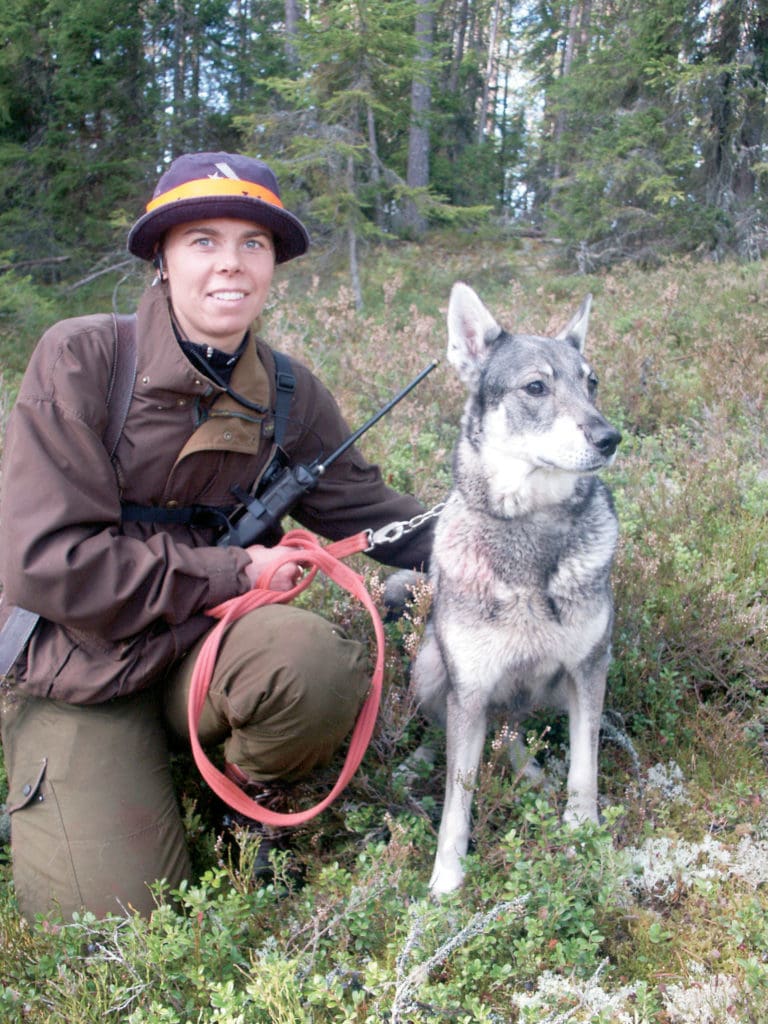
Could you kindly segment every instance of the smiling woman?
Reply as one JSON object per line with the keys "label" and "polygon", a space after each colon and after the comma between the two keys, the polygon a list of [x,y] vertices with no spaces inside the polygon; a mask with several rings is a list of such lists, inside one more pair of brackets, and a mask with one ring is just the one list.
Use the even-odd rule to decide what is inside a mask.
{"label": "smiling woman", "polygon": [[[305,228],[283,205],[274,175],[263,162],[236,154],[198,152],[173,161],[127,239],[131,253],[155,263],[159,277],[143,294],[135,320],[136,380],[116,449],[106,443],[116,340],[112,316],[96,315],[59,322],[44,334],[31,359],[8,427],[0,515],[0,569],[5,594],[0,621],[11,619],[9,604],[37,624],[24,650],[5,629],[14,699],[2,704],[2,741],[8,774],[15,890],[22,913],[118,912],[131,907],[148,914],[155,906],[149,885],[162,877],[173,890],[191,873],[168,761],[169,743],[189,743],[187,703],[196,657],[213,623],[206,610],[251,590],[277,556],[266,544],[218,544],[243,490],[258,496],[261,479],[287,462],[306,466],[339,447],[351,434],[332,396],[301,362],[277,356],[251,329],[269,293],[275,265],[303,254],[309,242]],[[365,651],[334,624],[303,609],[279,604],[255,609],[233,625],[223,638],[197,732],[201,745],[222,745],[228,776],[251,795],[279,789],[327,763],[349,733],[369,686]],[[290,511],[298,523],[332,541],[423,513],[420,503],[385,486],[380,471],[350,446]],[[428,557],[432,533],[428,526],[372,552],[374,558],[402,567],[420,566]],[[270,580],[271,590],[291,590],[300,566],[282,562]]]}

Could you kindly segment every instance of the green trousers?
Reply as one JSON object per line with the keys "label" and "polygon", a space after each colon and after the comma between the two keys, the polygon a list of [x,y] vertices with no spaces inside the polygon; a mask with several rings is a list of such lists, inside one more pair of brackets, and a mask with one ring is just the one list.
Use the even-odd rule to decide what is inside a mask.
{"label": "green trousers", "polygon": [[[10,694],[2,710],[2,742],[9,784],[14,885],[21,913],[28,918],[53,912],[67,918],[83,908],[99,916],[134,911],[149,915],[155,904],[148,885],[163,878],[173,889],[191,875],[182,823],[169,769],[169,746],[188,739],[186,709],[189,684],[200,643],[168,675],[147,691],[99,705],[80,706]],[[198,734],[204,746],[224,744],[224,757],[254,781],[297,780],[328,762],[350,731],[370,683],[364,649],[323,618],[292,606],[273,605],[255,610],[231,625],[222,642]]]}

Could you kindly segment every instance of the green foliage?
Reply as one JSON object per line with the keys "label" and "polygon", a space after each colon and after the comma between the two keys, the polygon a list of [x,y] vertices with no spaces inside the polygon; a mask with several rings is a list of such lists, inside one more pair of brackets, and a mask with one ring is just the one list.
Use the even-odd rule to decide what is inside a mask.
{"label": "green foliage", "polygon": [[116,245],[109,218],[115,204],[140,180],[136,170],[143,151],[146,81],[139,4],[134,0],[32,4],[25,0],[12,0],[0,16],[4,39],[6,19],[12,44],[0,59],[0,109],[6,112],[0,123],[0,159],[3,169],[0,204],[4,243],[20,259],[36,260],[83,251],[100,252]]}
{"label": "green foliage", "polygon": [[[683,0],[657,0],[653,2],[593,7],[588,39],[576,44],[575,57],[567,73],[549,80],[545,90],[556,129],[543,140],[542,151],[556,179],[547,183],[547,215],[558,234],[565,239],[582,270],[592,270],[631,258],[646,266],[671,253],[735,248],[753,256],[761,251],[761,201],[756,184],[760,156],[755,129],[765,119],[765,65],[756,55],[763,52],[764,19],[752,16],[739,5],[729,5],[722,19],[706,5],[692,5]],[[538,42],[530,52],[542,53],[541,23],[536,21],[528,28]]]}
{"label": "green foliage", "polygon": [[[504,856],[505,888],[513,896],[529,893],[526,909],[526,928],[511,940],[516,960],[518,982],[533,981],[545,970],[557,970],[575,967],[582,971],[594,971],[600,963],[604,938],[602,924],[616,895],[616,875],[610,870],[611,842],[608,832],[584,826],[575,837],[572,830],[562,825],[555,810],[541,798],[530,799],[522,796],[514,815],[521,824],[507,832],[501,843]],[[537,848],[535,857],[530,857],[530,845],[533,840]]]}
{"label": "green foliage", "polygon": [[3,368],[2,379],[5,386],[15,392],[15,388],[25,368],[30,354],[39,337],[55,318],[54,311],[55,305],[50,296],[44,290],[33,283],[30,278],[20,277],[12,273],[0,274],[0,362]]}
{"label": "green foliage", "polygon": [[[722,272],[708,265],[681,264],[672,272],[640,276],[630,299],[626,277],[606,278],[599,302],[609,319],[599,343],[622,353],[621,372],[602,373],[606,407],[626,431],[620,457],[611,479],[623,529],[615,576],[617,603],[616,647],[622,654],[614,662],[611,691],[617,709],[669,737],[685,727],[691,700],[718,692],[734,703],[749,702],[755,690],[763,690],[768,679],[766,607],[763,598],[767,553],[764,431],[761,426],[765,399],[765,347],[759,299],[765,272],[762,266],[733,268],[726,287],[713,285]],[[597,365],[605,364],[605,350],[596,352]]]}
{"label": "green foliage", "polygon": [[[720,688],[732,702],[748,699],[768,681],[768,622],[760,596],[768,567],[768,532],[765,511],[768,489],[756,470],[743,467],[743,454],[725,442],[708,452],[707,462],[691,463],[691,454],[701,439],[683,429],[642,441],[628,449],[625,484],[617,493],[624,527],[623,548],[616,578],[620,610],[616,641],[631,655],[623,665],[624,680],[615,679],[616,695],[625,708],[636,707],[638,698],[654,716],[665,715],[675,706],[684,711],[684,693],[701,695]],[[648,682],[649,692],[638,691],[638,679]],[[642,500],[636,490],[641,478],[645,483]],[[668,701],[659,701],[659,694],[666,689]],[[664,731],[677,725],[673,715]],[[692,535],[691,522],[700,524]]]}

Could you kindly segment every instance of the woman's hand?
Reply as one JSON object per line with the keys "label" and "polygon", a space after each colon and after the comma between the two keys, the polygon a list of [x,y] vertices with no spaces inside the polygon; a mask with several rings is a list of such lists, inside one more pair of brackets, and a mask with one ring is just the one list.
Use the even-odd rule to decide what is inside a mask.
{"label": "woman's hand", "polygon": [[[257,544],[249,546],[245,549],[251,559],[250,565],[246,566],[246,572],[252,587],[256,586],[257,581],[264,571],[276,558],[278,551],[285,550],[269,548]],[[276,591],[287,591],[292,589],[298,581],[302,571],[300,565],[293,561],[288,561],[279,567],[274,574],[269,584],[269,588]]]}

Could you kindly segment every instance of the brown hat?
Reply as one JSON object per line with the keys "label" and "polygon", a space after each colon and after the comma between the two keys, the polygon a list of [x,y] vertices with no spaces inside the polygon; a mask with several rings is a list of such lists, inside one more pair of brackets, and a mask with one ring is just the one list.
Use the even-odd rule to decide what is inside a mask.
{"label": "brown hat", "polygon": [[277,263],[284,262],[304,253],[309,246],[309,236],[303,224],[283,207],[276,178],[268,165],[254,158],[220,152],[203,152],[183,155],[174,160],[160,179],[144,214],[132,227],[128,236],[128,250],[142,259],[152,259],[159,243],[168,229],[178,224],[211,217],[230,217],[252,221],[273,231]]}

